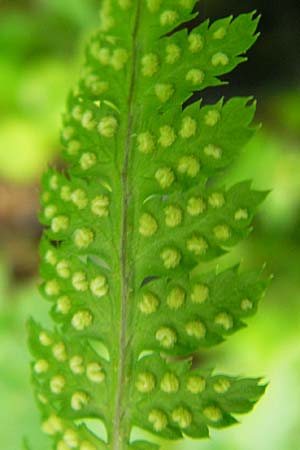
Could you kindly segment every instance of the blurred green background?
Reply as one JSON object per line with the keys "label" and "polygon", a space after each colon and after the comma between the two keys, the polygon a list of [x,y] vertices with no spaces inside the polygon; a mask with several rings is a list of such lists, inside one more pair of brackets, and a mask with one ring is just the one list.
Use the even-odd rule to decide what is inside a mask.
{"label": "blurred green background", "polygon": [[[257,189],[273,189],[257,216],[252,235],[221,263],[225,265],[243,258],[243,268],[266,265],[266,274],[274,274],[274,278],[257,316],[250,321],[250,326],[204,357],[211,365],[233,374],[261,375],[271,382],[266,395],[251,415],[240,418],[243,424],[221,432],[212,432],[212,440],[199,443],[188,441],[174,447],[182,449],[227,450],[300,450],[300,128],[300,36],[299,29],[300,17],[299,2],[288,0],[284,2],[256,1],[212,0],[203,3],[202,14],[214,18],[255,8],[263,13],[261,27],[262,37],[249,55],[249,63],[240,67],[230,78],[233,83],[226,94],[256,95],[259,101],[257,120],[264,125],[247,147],[231,172],[225,175],[233,181],[252,178]],[[4,450],[20,450],[22,437],[26,434],[35,449],[46,450],[50,447],[40,431],[39,419],[30,388],[25,323],[31,313],[47,323],[47,306],[37,293],[38,272],[37,246],[41,231],[36,218],[38,207],[39,179],[47,164],[58,160],[60,120],[68,90],[74,85],[79,74],[83,43],[97,24],[99,0],[1,0],[0,5],[0,278],[0,394],[2,406],[0,410],[0,447]]]}

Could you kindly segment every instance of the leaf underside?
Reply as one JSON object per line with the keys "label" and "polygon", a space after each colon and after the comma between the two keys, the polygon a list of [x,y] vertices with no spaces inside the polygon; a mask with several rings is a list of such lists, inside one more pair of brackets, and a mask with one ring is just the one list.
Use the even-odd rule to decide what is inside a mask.
{"label": "leaf underside", "polygon": [[[194,18],[192,0],[102,0],[100,29],[92,38],[86,52],[86,62],[78,88],[70,94],[62,133],[63,155],[68,167],[62,172],[50,168],[43,178],[41,222],[46,226],[41,244],[42,295],[52,303],[51,315],[57,327],[47,331],[34,321],[30,321],[30,346],[33,356],[32,377],[42,417],[42,428],[53,440],[53,448],[57,450],[137,449],[155,449],[157,445],[144,441],[132,442],[131,435],[134,426],[168,439],[203,438],[209,436],[209,427],[221,428],[236,423],[235,415],[250,411],[265,389],[260,380],[217,375],[210,370],[192,367],[192,354],[202,349],[218,344],[245,325],[245,319],[254,314],[266,286],[260,272],[240,272],[238,265],[223,271],[192,270],[199,264],[211,261],[227,252],[250,233],[252,217],[266,194],[253,190],[249,181],[229,187],[218,185],[215,177],[230,166],[255,131],[252,125],[255,109],[254,99],[238,97],[204,106],[199,101],[183,109],[182,105],[194,92],[225,83],[219,77],[229,72],[245,59],[244,54],[255,42],[258,20],[253,13],[199,24],[191,30],[178,25]],[[89,425],[92,419],[105,425],[106,435],[100,439],[96,428]]]}

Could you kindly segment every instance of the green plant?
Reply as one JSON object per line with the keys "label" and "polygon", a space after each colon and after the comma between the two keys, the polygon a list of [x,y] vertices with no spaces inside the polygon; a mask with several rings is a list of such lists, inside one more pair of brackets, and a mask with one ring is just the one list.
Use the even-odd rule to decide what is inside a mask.
{"label": "green plant", "polygon": [[[206,269],[205,263],[219,257],[249,233],[252,216],[266,194],[252,190],[250,181],[226,188],[218,184],[216,176],[231,164],[255,130],[251,125],[256,106],[252,98],[235,98],[210,105],[195,102],[181,108],[192,92],[223,84],[219,76],[229,72],[246,59],[241,56],[255,41],[258,20],[253,13],[199,24],[187,33],[190,24],[180,25],[190,19],[194,0],[104,0],[101,12],[101,29],[92,39],[86,54],[87,61],[79,86],[69,97],[62,138],[67,169],[63,172],[49,169],[43,180],[41,221],[47,226],[41,244],[43,284],[40,291],[54,304],[51,313],[58,327],[48,332],[34,322],[30,322],[30,346],[36,360],[33,364],[33,380],[43,419],[43,430],[52,436],[57,450],[76,448],[81,450],[110,449],[156,449],[154,443],[130,440],[132,427],[136,426],[167,439],[181,439],[184,435],[196,438],[208,437],[208,427],[222,428],[237,422],[232,414],[248,412],[265,390],[258,379],[243,379],[213,374],[210,370],[192,367],[193,354],[203,348],[216,345],[245,325],[243,320],[254,313],[265,286],[260,272],[240,273],[238,266],[222,271]],[[89,429],[91,417],[105,423],[107,436],[102,440]]]}

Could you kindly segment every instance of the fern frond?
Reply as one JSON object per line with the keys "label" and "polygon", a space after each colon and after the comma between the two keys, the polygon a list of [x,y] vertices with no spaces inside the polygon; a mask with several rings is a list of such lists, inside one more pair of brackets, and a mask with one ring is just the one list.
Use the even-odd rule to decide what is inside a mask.
{"label": "fern frond", "polygon": [[[67,163],[67,171],[48,170],[43,179],[42,210],[40,218],[46,229],[41,244],[42,295],[52,303],[51,315],[57,326],[52,330],[45,330],[34,321],[30,322],[30,346],[35,359],[33,363],[33,380],[43,419],[43,430],[51,436],[56,450],[140,449],[149,450],[157,447],[150,442],[132,442],[131,431],[136,426],[167,439],[200,438],[209,436],[209,427],[223,428],[236,422],[234,415],[250,411],[265,389],[259,379],[244,379],[215,374],[203,368],[192,368],[190,355],[202,349],[218,344],[245,325],[245,320],[254,313],[266,286],[260,272],[242,273],[237,265],[224,271],[192,271],[199,263],[211,261],[227,252],[250,232],[252,217],[266,194],[252,190],[250,181],[228,187],[218,184],[215,177],[231,164],[254,133],[253,120],[256,105],[253,99],[239,97],[205,106],[199,101],[183,109],[182,104],[196,91],[223,84],[221,77],[245,60],[245,52],[255,43],[258,20],[253,13],[199,24],[189,32],[181,24],[193,18],[193,0],[102,0],[100,29],[92,38],[86,52],[86,64],[78,87],[69,97],[62,135],[63,155]],[[87,419],[92,418],[104,423],[107,435],[100,438],[89,426]]]}

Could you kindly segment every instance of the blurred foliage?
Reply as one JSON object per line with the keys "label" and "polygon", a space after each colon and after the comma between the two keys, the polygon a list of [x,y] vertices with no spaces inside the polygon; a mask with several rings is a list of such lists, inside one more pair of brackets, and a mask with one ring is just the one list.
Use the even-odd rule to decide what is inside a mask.
{"label": "blurred foliage", "polygon": [[[253,179],[255,188],[271,190],[267,200],[261,209],[250,238],[222,261],[224,266],[236,261],[240,256],[245,260],[244,267],[260,266],[266,261],[266,273],[274,273],[274,279],[256,318],[251,320],[249,328],[216,349],[212,357],[201,355],[206,364],[218,367],[218,372],[231,370],[237,374],[261,374],[271,381],[266,395],[253,414],[243,420],[243,424],[221,433],[213,433],[212,440],[197,444],[188,441],[171,448],[214,450],[300,450],[300,354],[299,350],[300,332],[300,141],[300,93],[297,87],[290,85],[283,87],[279,84],[271,93],[268,86],[260,87],[259,119],[265,124],[247,147],[232,172],[224,176],[233,182],[246,178]],[[67,92],[77,78],[82,57],[82,43],[98,21],[97,10],[98,0],[1,0],[0,7],[0,177],[4,183],[18,183],[26,189],[37,182],[44,167],[56,158],[59,150],[59,124]],[[47,441],[40,431],[38,414],[30,387],[25,322],[32,313],[47,325],[47,306],[38,294],[36,278],[32,277],[26,282],[14,275],[16,262],[0,250],[0,393],[3,406],[0,411],[1,435],[1,448],[8,450],[20,449],[23,436],[39,450],[49,450]],[[20,225],[13,230],[16,242],[32,239],[34,243],[23,248],[37,249],[32,230],[34,220],[25,222],[18,214]],[[12,224],[0,214],[0,243],[4,249],[4,240]],[[0,205],[13,203],[2,197]],[[0,190],[0,195],[5,195],[6,190]],[[249,75],[249,87],[253,85]]]}
{"label": "blurred foliage", "polygon": [[37,0],[25,2],[23,1],[5,2],[0,6],[0,163],[0,176],[17,181],[27,181],[38,177],[47,162],[57,152],[59,139],[57,132],[66,96],[79,72],[80,54],[80,46],[84,39],[83,36],[90,31],[97,22],[96,6],[98,1],[92,0],[81,1],[65,0]]}

